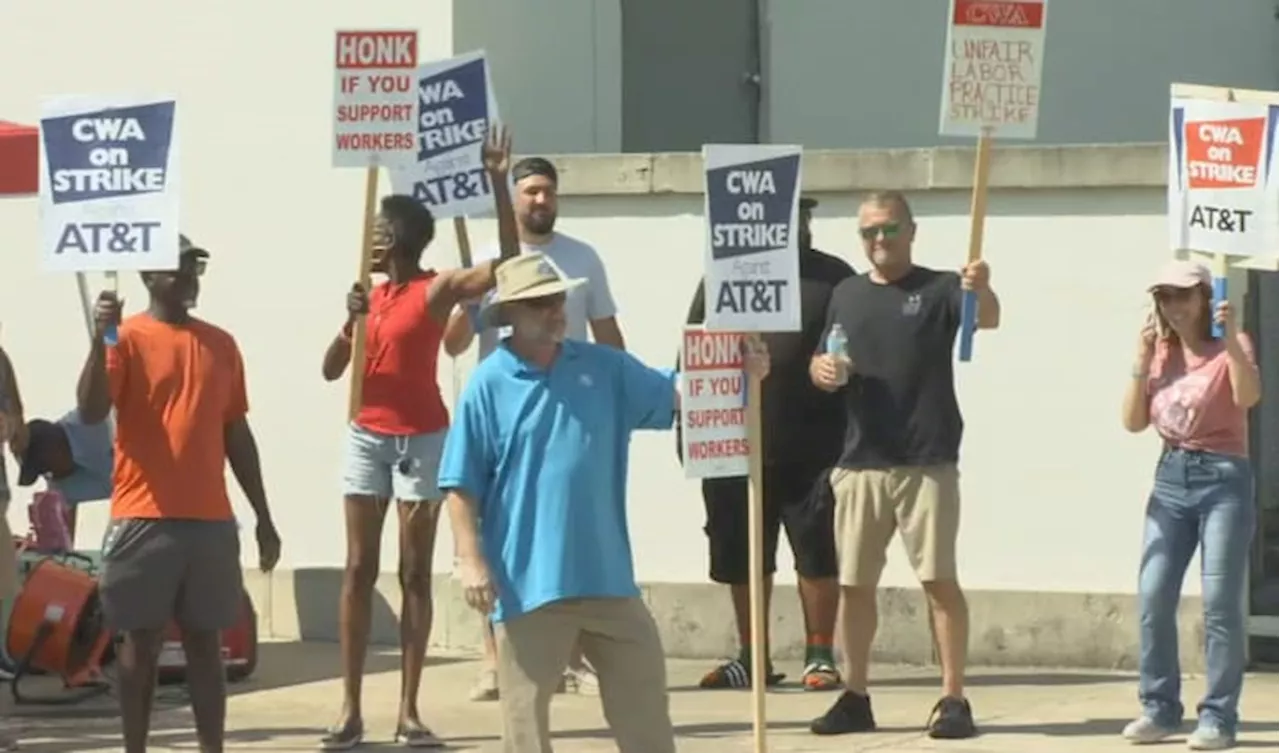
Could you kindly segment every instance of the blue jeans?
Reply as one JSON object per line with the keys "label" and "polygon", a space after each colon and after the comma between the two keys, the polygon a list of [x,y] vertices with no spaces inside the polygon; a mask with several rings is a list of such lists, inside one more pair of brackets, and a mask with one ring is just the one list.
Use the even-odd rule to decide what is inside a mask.
{"label": "blue jeans", "polygon": [[1207,675],[1207,693],[1197,708],[1200,723],[1217,727],[1229,734],[1235,734],[1246,659],[1247,632],[1244,600],[1246,578],[1256,520],[1251,466],[1247,459],[1207,452],[1166,449],[1158,462],[1154,487],[1146,510],[1143,552],[1139,580],[1140,608],[1140,699],[1145,715],[1164,727],[1177,728],[1183,720],[1176,615],[1183,578],[1195,550],[1200,547]]}

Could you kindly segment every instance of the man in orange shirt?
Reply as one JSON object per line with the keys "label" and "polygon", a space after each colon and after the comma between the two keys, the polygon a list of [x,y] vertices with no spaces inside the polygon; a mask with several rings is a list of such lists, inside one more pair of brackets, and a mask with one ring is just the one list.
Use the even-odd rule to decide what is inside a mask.
{"label": "man in orange shirt", "polygon": [[[121,303],[113,293],[101,293],[95,308],[95,335],[77,387],[78,409],[85,424],[101,423],[115,407],[116,429],[110,524],[104,542],[100,593],[108,623],[125,638],[118,652],[118,677],[125,753],[145,753],[160,650],[167,625],[174,619],[181,628],[197,736],[202,753],[222,753],[226,699],[219,633],[237,622],[243,593],[238,528],[226,490],[223,467],[228,463],[257,517],[256,535],[262,571],[272,570],[280,556],[280,541],[268,510],[255,440],[246,419],[248,409],[242,358],[231,334],[192,316],[208,254],[182,237],[179,269],[141,274],[150,297],[148,309],[121,322]],[[115,344],[107,344],[106,332],[119,325]]]}

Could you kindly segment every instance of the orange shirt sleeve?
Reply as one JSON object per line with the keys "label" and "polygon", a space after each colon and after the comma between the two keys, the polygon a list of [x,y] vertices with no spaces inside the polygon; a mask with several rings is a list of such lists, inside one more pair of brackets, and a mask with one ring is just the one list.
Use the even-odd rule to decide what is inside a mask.
{"label": "orange shirt sleeve", "polygon": [[246,416],[249,410],[247,396],[247,389],[242,356],[234,339],[229,339],[230,360],[233,365],[232,383],[226,408],[225,423],[230,424]]}

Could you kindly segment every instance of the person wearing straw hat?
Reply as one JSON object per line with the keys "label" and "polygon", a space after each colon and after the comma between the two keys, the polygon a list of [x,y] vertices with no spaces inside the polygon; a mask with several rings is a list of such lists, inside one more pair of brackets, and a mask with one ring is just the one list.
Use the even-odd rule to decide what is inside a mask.
{"label": "person wearing straw hat", "polygon": [[[533,156],[520,159],[511,169],[515,189],[514,206],[522,253],[541,252],[561,276],[582,279],[583,283],[568,293],[566,300],[566,335],[572,339],[599,343],[625,350],[625,340],[617,320],[617,309],[605,267],[596,249],[588,243],[557,230],[559,175],[553,163],[544,157]],[[453,358],[468,349],[473,340],[479,340],[478,359],[484,359],[494,350],[503,333],[499,329],[478,327],[477,316],[485,301],[474,301],[458,308],[450,318],[443,340],[446,353]],[[492,625],[485,621],[483,628],[483,664],[469,695],[473,701],[497,700],[495,647]],[[594,696],[599,690],[594,670],[577,648],[569,663],[560,690]],[[497,255],[497,250],[491,248],[481,252],[481,257]]]}
{"label": "person wearing straw hat", "polygon": [[[1142,714],[1122,730],[1123,737],[1134,743],[1155,743],[1176,733],[1183,723],[1178,646],[1177,612],[1184,575],[1197,548],[1201,558],[1206,690],[1197,710],[1198,723],[1187,744],[1193,751],[1233,748],[1239,720],[1238,706],[1247,660],[1244,591],[1257,516],[1248,446],[1247,412],[1261,400],[1262,384],[1249,337],[1240,331],[1231,304],[1225,301],[1214,306],[1209,269],[1192,261],[1170,261],[1147,287],[1153,304],[1137,340],[1135,359],[1123,401],[1122,424],[1133,434],[1153,427],[1165,445],[1156,466],[1154,485],[1146,504],[1143,549],[1139,574],[1139,697]],[[1214,323],[1223,326],[1224,338],[1213,337]]]}
{"label": "person wearing straw hat", "polygon": [[[506,261],[498,268],[496,296],[481,315],[487,325],[507,325],[512,333],[476,369],[459,399],[441,463],[439,485],[446,493],[467,603],[494,618],[505,753],[550,753],[549,705],[577,642],[598,673],[604,712],[621,751],[673,753],[675,744],[667,697],[665,663],[658,630],[636,583],[626,516],[627,462],[632,431],[670,429],[679,404],[675,371],[650,368],[620,349],[566,338],[565,295],[583,281],[562,278],[542,253],[529,253]],[[762,347],[747,353],[747,370],[761,378],[768,374],[768,354]]]}

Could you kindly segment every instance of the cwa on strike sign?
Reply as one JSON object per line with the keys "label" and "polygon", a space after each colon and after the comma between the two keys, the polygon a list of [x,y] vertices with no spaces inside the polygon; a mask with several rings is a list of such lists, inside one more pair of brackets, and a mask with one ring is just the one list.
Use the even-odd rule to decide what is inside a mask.
{"label": "cwa on strike sign", "polygon": [[705,177],[705,209],[707,240],[705,259],[706,324],[708,329],[742,332],[795,331],[800,330],[798,236],[797,232],[801,149],[795,146],[705,145],[703,151]]}
{"label": "cwa on strike sign", "polygon": [[1277,256],[1277,164],[1276,133],[1279,107],[1251,102],[1232,102],[1174,97],[1171,101],[1168,194],[1168,211],[1173,251],[1186,250],[1241,256]]}

